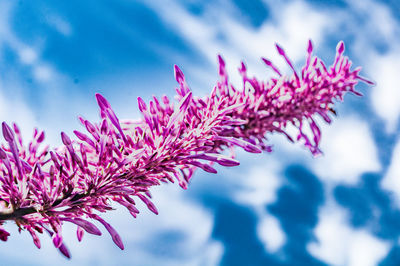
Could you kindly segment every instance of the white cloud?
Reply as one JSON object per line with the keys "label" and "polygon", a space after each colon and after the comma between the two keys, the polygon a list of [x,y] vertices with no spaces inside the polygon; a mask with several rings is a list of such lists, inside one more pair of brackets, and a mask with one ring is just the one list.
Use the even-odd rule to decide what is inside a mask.
{"label": "white cloud", "polygon": [[[260,56],[265,56],[274,61],[277,66],[289,71],[285,61],[276,53],[275,42],[280,43],[285,49],[293,62],[304,61],[307,43],[310,38],[316,43],[320,43],[325,33],[332,25],[331,21],[326,19],[329,14],[316,10],[303,1],[295,1],[282,4],[274,3],[270,5],[271,9],[272,20],[265,21],[259,28],[253,28],[241,23],[241,18],[233,15],[233,6],[224,2],[222,6],[217,8],[218,3],[205,9],[204,14],[195,16],[174,1],[155,1],[148,4],[172,27],[184,38],[207,58],[211,64],[216,64],[216,54],[222,54],[227,63],[228,72],[232,74],[231,81],[239,87],[242,83],[237,71],[240,62],[243,58],[251,66],[250,71],[263,78],[268,70],[260,61]],[[216,11],[220,8],[224,8],[224,12]]]}
{"label": "white cloud", "polygon": [[345,212],[341,209],[333,206],[329,207],[325,206],[320,215],[318,224],[315,229],[316,241],[309,244],[307,248],[310,253],[330,265],[339,265],[360,266],[377,265],[388,253],[390,245],[386,242],[375,237],[363,229],[355,229],[349,226],[346,220]]}
{"label": "white cloud", "polygon": [[[72,261],[65,260],[54,247],[48,236],[41,236],[42,242],[42,250],[37,250],[27,232],[18,235],[15,225],[11,222],[6,224],[6,229],[12,233],[6,244],[0,251],[0,255],[23,263],[24,259],[20,251],[22,247],[29,256],[25,263],[32,265],[68,265],[72,264],[87,265],[117,265],[123,261],[130,261],[137,265],[164,265],[168,266],[191,265],[218,265],[225,249],[220,242],[211,239],[213,224],[213,216],[199,205],[183,198],[185,191],[175,184],[159,187],[153,189],[153,200],[159,211],[159,215],[154,215],[138,199],[137,203],[140,213],[136,220],[124,209],[115,205],[118,209],[101,216],[118,231],[125,245],[125,251],[119,250],[112,241],[107,231],[99,223],[94,222],[104,234],[100,237],[86,234],[80,244],[76,240],[76,226],[67,223],[63,228],[63,236],[72,256]],[[177,255],[154,255],[153,251],[162,250],[167,251],[172,248],[165,242],[157,239],[161,234],[171,232],[177,233],[184,236],[174,243],[179,250],[173,250]]]}
{"label": "white cloud", "polygon": [[383,55],[373,54],[375,55],[370,57],[370,64],[367,66],[377,85],[372,90],[371,97],[372,105],[377,115],[385,120],[386,130],[388,133],[392,133],[396,130],[400,113],[400,106],[399,102],[400,96],[400,77],[398,74],[398,69],[400,69],[400,42],[397,47],[393,47],[389,52]]}
{"label": "white cloud", "polygon": [[53,76],[53,72],[50,67],[49,67],[45,65],[36,65],[34,68],[33,72],[34,76],[38,81],[42,81],[43,82],[51,80],[51,79]]}
{"label": "white cloud", "polygon": [[[251,165],[241,165],[241,167],[249,170],[244,174],[241,173],[237,178],[241,185],[240,189],[235,192],[234,199],[241,204],[247,204],[256,208],[260,207],[262,208],[268,204],[274,202],[277,197],[276,193],[282,184],[281,178],[279,178],[281,167],[273,158],[266,158],[263,156],[252,155],[260,158],[255,158],[251,161]],[[268,159],[268,163],[262,162]]]}
{"label": "white cloud", "polygon": [[9,99],[5,98],[1,92],[4,88],[3,89],[2,85],[0,81],[0,122],[6,121],[10,126],[12,122],[16,122],[21,129],[21,133],[25,141],[31,139],[32,134],[34,127],[38,126],[36,119],[32,111],[24,102],[19,99]]}
{"label": "white cloud", "polygon": [[19,56],[22,63],[27,64],[29,65],[34,63],[37,59],[37,54],[33,49],[29,47],[26,47],[19,50]]}
{"label": "white cloud", "polygon": [[48,23],[56,30],[61,34],[65,36],[70,36],[72,33],[72,28],[69,22],[61,17],[61,16],[54,14],[47,14],[46,18]]}
{"label": "white cloud", "polygon": [[394,194],[398,203],[400,200],[400,141],[398,141],[394,148],[393,153],[390,164],[386,173],[382,180],[381,185],[383,188],[394,193]]}
{"label": "white cloud", "polygon": [[[159,211],[159,215],[155,215],[148,210],[146,206],[138,201],[138,208],[141,212],[136,220],[132,218],[125,212],[111,213],[110,219],[120,230],[131,249],[141,253],[139,264],[161,265],[217,265],[223,254],[223,246],[220,242],[212,240],[211,236],[214,223],[214,218],[211,213],[200,205],[184,198],[184,193],[190,193],[183,190],[176,184],[172,185],[164,185],[160,187],[156,187],[152,190],[153,200]],[[149,239],[152,239],[153,243],[157,243],[157,237],[162,233],[175,232],[185,236],[175,243],[179,249],[179,256],[154,256],[152,249],[147,246],[143,246],[144,243],[149,243]],[[169,247],[160,248],[168,250]],[[162,241],[159,245],[163,245]]]}
{"label": "white cloud", "polygon": [[[353,25],[358,25],[348,29],[355,38],[352,44],[353,50],[363,64],[368,77],[372,79],[376,82],[376,86],[371,88],[372,92],[370,98],[372,107],[375,112],[385,123],[387,133],[394,133],[398,125],[398,121],[400,114],[400,107],[398,100],[400,96],[399,77],[396,70],[400,67],[399,63],[400,41],[398,37],[400,33],[400,24],[394,16],[395,11],[385,4],[378,1],[366,0],[368,1],[349,1],[350,6],[358,16],[348,14],[342,19]],[[365,17],[361,24],[356,19],[359,15]],[[378,51],[376,44],[386,48],[382,51]]]}
{"label": "white cloud", "polygon": [[9,32],[9,25],[8,27],[9,16],[12,4],[11,1],[1,1],[0,4],[0,49],[5,41],[9,38],[10,33]]}
{"label": "white cloud", "polygon": [[[242,171],[239,171],[235,174],[228,174],[227,182],[235,182],[237,185],[233,193],[233,199],[240,204],[243,204],[252,208],[256,213],[258,218],[257,229],[257,233],[258,237],[263,244],[266,252],[273,253],[277,252],[286,242],[286,236],[280,225],[279,220],[273,216],[265,212],[265,207],[270,204],[276,201],[279,188],[283,185],[281,175],[283,165],[275,159],[275,156],[259,156],[252,154],[252,160],[241,164]],[[240,151],[238,157],[249,156]]]}
{"label": "white cloud", "polygon": [[279,220],[273,216],[269,215],[265,215],[259,219],[257,227],[257,234],[259,238],[264,245],[265,250],[269,253],[274,253],[278,251],[286,242],[286,236],[280,225]]}
{"label": "white cloud", "polygon": [[380,170],[381,166],[378,160],[377,153],[377,148],[373,139],[370,131],[366,122],[357,117],[341,117],[329,125],[324,124],[322,127],[323,134],[321,144],[324,155],[316,159],[309,159],[309,165],[317,175],[326,181],[330,181],[351,184],[356,184],[363,173],[370,171],[374,172]]}
{"label": "white cloud", "polygon": [[[13,1],[4,1],[0,3],[0,49],[5,44],[9,46],[18,56],[21,62],[29,66],[34,78],[42,82],[48,82],[61,77],[63,75],[52,70],[48,63],[44,62],[40,57],[40,49],[31,43],[27,44],[20,40],[14,33],[9,23],[10,19],[10,15],[15,7]],[[70,34],[66,22],[63,24],[61,19],[57,17],[52,18],[50,15],[49,17],[47,17],[57,30],[63,31],[63,34],[67,35]]]}

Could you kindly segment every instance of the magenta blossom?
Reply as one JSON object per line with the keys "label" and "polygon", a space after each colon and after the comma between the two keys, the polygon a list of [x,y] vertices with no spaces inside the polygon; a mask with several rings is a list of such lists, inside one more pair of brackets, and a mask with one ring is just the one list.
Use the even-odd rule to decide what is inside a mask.
{"label": "magenta blossom", "polygon": [[[345,92],[361,95],[353,89],[359,81],[370,82],[359,76],[360,68],[350,69],[351,61],[343,55],[344,47],[342,41],[338,45],[336,57],[332,66],[328,67],[318,58],[312,56],[313,45],[309,41],[306,62],[298,74],[282,48],[277,45],[278,52],[286,61],[294,72],[286,77],[268,60],[263,58],[264,63],[276,72],[277,76],[266,81],[261,81],[248,75],[244,64],[238,69],[244,81],[240,89],[230,84],[223,59],[219,56],[219,80],[209,96],[201,97],[193,96],[181,70],[175,65],[175,77],[178,83],[177,96],[179,102],[176,107],[165,95],[161,99],[154,97],[147,105],[139,96],[138,101],[139,109],[143,116],[142,120],[120,120],[114,112],[109,102],[100,94],[95,94],[100,110],[100,121],[95,123],[79,118],[86,132],[74,131],[76,138],[72,139],[62,131],[61,136],[64,145],[56,149],[41,146],[44,140],[44,132],[34,131],[33,138],[27,145],[23,144],[19,128],[14,124],[12,128],[3,121],[2,132],[6,143],[0,146],[0,239],[6,241],[10,234],[1,225],[7,220],[13,220],[19,228],[30,233],[37,248],[42,246],[37,235],[47,231],[53,243],[65,256],[71,257],[63,242],[62,227],[65,222],[77,225],[77,237],[80,242],[85,232],[96,235],[102,234],[94,222],[98,222],[107,230],[118,247],[124,249],[122,239],[114,228],[99,215],[112,209],[110,202],[119,203],[135,217],[140,213],[135,204],[137,200],[144,202],[150,211],[158,215],[158,210],[151,200],[150,188],[163,182],[177,182],[182,188],[186,189],[195,170],[199,168],[210,173],[216,173],[215,163],[228,167],[240,165],[231,152],[230,156],[220,154],[225,150],[239,147],[250,153],[259,153],[272,150],[267,141],[267,134],[274,132],[284,133],[290,141],[303,141],[314,155],[319,154],[320,130],[314,118],[320,115],[327,123],[331,122],[330,113],[335,114],[332,103],[336,99],[342,100]],[[291,136],[286,132],[289,124],[297,128],[297,136]],[[310,129],[311,135],[304,133],[305,128]]]}

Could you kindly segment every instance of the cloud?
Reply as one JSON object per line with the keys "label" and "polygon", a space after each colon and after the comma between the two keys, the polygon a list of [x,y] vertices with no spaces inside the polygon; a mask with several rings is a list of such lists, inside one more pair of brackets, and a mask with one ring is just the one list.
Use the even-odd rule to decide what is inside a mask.
{"label": "cloud", "polygon": [[400,106],[399,102],[400,96],[400,77],[398,74],[398,69],[400,69],[400,43],[397,43],[390,51],[382,55],[376,54],[370,57],[370,64],[366,66],[377,84],[372,90],[371,97],[372,105],[377,115],[385,120],[386,130],[388,133],[392,133],[397,129],[398,121],[400,114]]}
{"label": "cloud", "polygon": [[32,64],[36,61],[38,56],[37,55],[36,51],[30,47],[27,47],[20,49],[18,52],[21,62],[28,65]]}
{"label": "cloud", "polygon": [[[237,71],[240,62],[243,58],[251,66],[251,72],[261,77],[266,75],[267,69],[260,61],[260,56],[265,56],[273,60],[278,67],[289,70],[284,60],[276,53],[275,42],[280,43],[286,50],[293,61],[304,60],[307,43],[309,38],[313,39],[315,43],[320,43],[327,29],[333,25],[326,18],[328,14],[314,9],[303,1],[294,1],[283,4],[274,3],[269,6],[272,18],[264,21],[259,28],[250,27],[245,23],[246,19],[240,16],[240,12],[234,12],[236,7],[226,2],[216,2],[211,6],[205,5],[203,15],[193,14],[175,1],[154,1],[148,4],[153,8],[165,22],[173,28],[190,44],[206,57],[211,64],[216,64],[216,54],[222,54],[227,62],[228,72],[234,74],[231,78],[234,84],[240,85],[241,81]],[[216,11],[223,8],[224,12]]]}
{"label": "cloud", "polygon": [[393,193],[396,198],[396,202],[400,200],[400,141],[398,141],[394,148],[392,157],[387,171],[381,182],[381,187]]}
{"label": "cloud", "polygon": [[[245,170],[237,172],[233,177],[234,180],[226,179],[227,182],[236,182],[236,188],[233,193],[233,199],[239,204],[248,206],[254,209],[257,215],[257,235],[264,247],[266,252],[271,253],[277,252],[286,242],[286,234],[282,229],[279,220],[273,216],[265,212],[265,206],[269,205],[277,200],[277,193],[283,184],[280,175],[282,171],[282,165],[278,162],[274,156],[262,156],[252,155],[256,157],[249,162],[244,162],[240,167]],[[244,153],[240,151],[239,156],[248,156]]]}
{"label": "cloud", "polygon": [[[116,205],[117,210],[113,211],[101,216],[115,228],[121,236],[125,245],[125,251],[119,250],[112,241],[107,231],[99,223],[93,222],[99,227],[103,233],[101,237],[85,234],[82,243],[77,243],[76,234],[76,226],[66,223],[63,228],[64,239],[72,255],[72,261],[65,260],[54,247],[49,237],[40,235],[42,242],[42,247],[40,251],[34,246],[28,233],[17,234],[15,225],[11,223],[6,223],[6,227],[12,234],[6,246],[0,250],[0,255],[26,265],[68,265],[72,264],[87,265],[117,265],[123,261],[130,261],[134,265],[163,265],[167,266],[190,265],[218,265],[223,253],[224,248],[222,243],[211,239],[214,217],[201,206],[184,198],[185,191],[176,185],[168,185],[153,189],[153,201],[159,210],[159,215],[155,215],[148,210],[146,206],[138,201],[138,208],[141,212],[136,220],[124,209]],[[24,260],[20,252],[22,246],[29,255],[29,259]]]}
{"label": "cloud", "polygon": [[[251,161],[251,165],[241,165],[244,169],[248,169],[245,174],[241,174],[237,178],[241,184],[240,189],[235,192],[233,197],[238,203],[252,206],[256,208],[262,207],[274,202],[277,197],[277,190],[281,187],[282,183],[281,179],[279,178],[280,166],[273,158],[265,158],[265,156],[258,156],[261,158],[256,158]],[[268,163],[264,162],[268,159]]]}
{"label": "cloud", "polygon": [[[400,97],[400,79],[397,70],[400,66],[399,62],[400,44],[400,40],[398,37],[400,33],[398,20],[395,18],[393,9],[383,3],[376,1],[348,1],[357,17],[350,13],[342,20],[347,20],[349,24],[358,26],[347,29],[355,38],[353,43],[354,51],[365,67],[366,75],[376,82],[376,86],[372,87],[372,91],[370,99],[372,108],[379,117],[384,120],[387,133],[393,133],[397,129],[400,112],[400,106],[397,101]],[[361,23],[355,19],[360,16],[364,17]]]}
{"label": "cloud", "polygon": [[257,226],[257,234],[259,238],[264,245],[265,250],[269,253],[274,253],[278,251],[286,242],[286,235],[282,229],[279,220],[273,216],[269,215],[263,215],[260,219]]}
{"label": "cloud", "polygon": [[360,266],[377,265],[388,253],[390,245],[386,242],[377,238],[364,229],[354,229],[348,225],[346,215],[343,209],[335,206],[330,206],[326,205],[321,211],[318,224],[315,229],[316,241],[309,244],[307,248],[310,253],[319,259],[330,265],[339,265]]}
{"label": "cloud", "polygon": [[363,173],[371,171],[375,172],[381,169],[377,154],[377,148],[367,124],[358,117],[342,117],[330,125],[323,124],[322,129],[323,134],[321,144],[324,155],[316,159],[308,160],[309,165],[318,176],[326,181],[352,184],[356,184]]}
{"label": "cloud", "polygon": [[198,204],[185,198],[186,191],[182,190],[177,184],[171,184],[158,187],[152,188],[153,200],[159,211],[157,216],[150,212],[144,204],[138,202],[138,208],[141,212],[137,219],[133,219],[125,210],[121,211],[110,213],[110,222],[120,229],[130,250],[134,250],[141,253],[140,258],[136,258],[136,264],[141,265],[145,264],[152,265],[217,265],[223,253],[223,245],[219,242],[211,239],[212,230],[214,225],[214,217],[210,212]]}
{"label": "cloud", "polygon": [[37,121],[32,111],[22,100],[18,99],[9,99],[4,97],[3,93],[1,93],[4,89],[0,81],[0,121],[6,121],[10,126],[12,122],[18,121],[18,126],[20,127],[22,136],[25,140],[29,140],[32,136],[33,128],[38,125]]}
{"label": "cloud", "polygon": [[72,32],[72,27],[68,21],[64,19],[60,16],[58,15],[52,14],[46,16],[47,23],[52,26],[55,30],[66,37],[68,37],[72,35],[73,31]]}

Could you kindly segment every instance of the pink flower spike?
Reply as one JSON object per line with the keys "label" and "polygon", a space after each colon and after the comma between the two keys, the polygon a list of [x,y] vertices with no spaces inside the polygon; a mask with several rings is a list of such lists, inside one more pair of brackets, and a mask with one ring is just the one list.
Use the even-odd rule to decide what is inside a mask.
{"label": "pink flower spike", "polygon": [[111,106],[109,102],[99,93],[96,93],[95,96],[99,106],[101,110],[104,110],[108,108],[111,108]]}
{"label": "pink flower spike", "polygon": [[225,69],[225,62],[220,54],[219,56],[218,54],[218,62],[220,67],[219,72],[220,75],[224,75],[226,74]]}
{"label": "pink flower spike", "polygon": [[95,219],[99,221],[106,229],[110,234],[115,244],[122,250],[124,250],[124,246],[121,238],[117,232],[110,224],[105,221],[100,217],[98,215],[92,214],[91,216]]}
{"label": "pink flower spike", "polygon": [[10,237],[10,233],[8,233],[0,224],[0,240],[5,241],[7,241],[8,237],[9,235]]}
{"label": "pink flower spike", "polygon": [[28,228],[28,230],[32,237],[34,243],[37,248],[39,249],[41,248],[41,244],[40,240],[35,232],[32,228]]}
{"label": "pink flower spike", "polygon": [[138,102],[139,110],[143,113],[147,111],[147,107],[145,102],[144,101],[141,97],[137,97]]}
{"label": "pink flower spike", "polygon": [[271,61],[265,58],[262,58],[262,59],[267,66],[268,66],[280,76],[282,76],[281,72],[278,69]]}
{"label": "pink flower spike", "polygon": [[0,158],[1,160],[5,160],[9,158],[8,157],[5,151],[0,147]]}
{"label": "pink flower spike", "polygon": [[80,131],[75,130],[73,131],[76,136],[81,140],[89,144],[90,146],[95,147],[95,143],[85,134],[80,132]]}
{"label": "pink flower spike", "polygon": [[236,160],[226,156],[219,154],[213,154],[207,153],[209,154],[199,154],[187,156],[186,158],[194,158],[212,161],[216,162],[223,166],[229,167],[236,166],[240,165],[240,162]]}
{"label": "pink flower spike", "polygon": [[56,248],[60,248],[61,245],[63,240],[62,241],[62,237],[60,233],[58,232],[54,234],[52,238],[53,238],[53,243]]}
{"label": "pink flower spike", "polygon": [[2,125],[2,129],[3,135],[6,141],[10,143],[13,142],[15,137],[14,138],[14,133],[10,127],[8,126],[6,122],[3,122]]}
{"label": "pink flower spike", "polygon": [[174,65],[174,73],[176,81],[180,84],[183,84],[185,80],[184,74],[183,73],[180,68],[176,65]]}
{"label": "pink flower spike", "polygon": [[[40,242],[37,234],[45,230],[50,234],[52,241],[62,254],[69,258],[70,254],[63,242],[61,231],[67,221],[78,226],[76,236],[81,241],[85,231],[90,234],[102,235],[92,220],[100,222],[110,234],[114,242],[119,248],[124,249],[121,238],[114,228],[94,213],[104,213],[113,209],[115,203],[122,204],[135,218],[139,212],[135,200],[142,200],[149,210],[158,215],[158,210],[151,200],[150,190],[155,186],[177,180],[182,188],[186,189],[193,175],[199,168],[209,173],[217,173],[214,162],[226,167],[239,166],[239,161],[233,159],[235,145],[248,152],[257,153],[271,150],[268,140],[268,135],[279,133],[294,141],[291,136],[295,136],[315,155],[320,153],[319,146],[321,131],[315,120],[320,115],[326,122],[331,123],[330,113],[335,114],[335,101],[343,99],[346,93],[358,94],[355,87],[360,81],[369,82],[359,75],[361,68],[351,69],[351,62],[344,54],[344,44],[339,42],[335,59],[329,66],[316,56],[312,57],[313,43],[308,41],[306,60],[299,77],[284,50],[277,45],[278,52],[294,71],[287,76],[263,80],[248,75],[245,63],[241,63],[239,72],[242,79],[238,89],[229,81],[225,61],[219,56],[219,78],[209,94],[202,97],[193,95],[181,70],[175,65],[175,77],[179,84],[174,102],[164,95],[161,102],[155,96],[148,106],[139,96],[138,103],[142,116],[138,119],[119,120],[108,101],[99,94],[95,94],[100,110],[100,120],[92,122],[78,118],[88,132],[73,131],[77,138],[71,139],[66,133],[61,132],[62,145],[57,148],[39,147],[44,138],[44,132],[35,129],[31,141],[23,145],[20,129],[15,124],[10,128],[4,121],[2,131],[6,142],[0,145],[0,240],[6,241],[10,234],[1,227],[6,220],[14,221],[20,230],[30,231],[35,245],[40,248]],[[268,60],[263,58],[264,63],[281,76],[280,71]],[[223,155],[231,150],[231,156]]]}
{"label": "pink flower spike", "polygon": [[70,222],[75,224],[79,226],[89,233],[94,235],[98,235],[98,236],[102,235],[101,231],[92,223],[83,219],[79,218],[69,219],[71,218],[63,218],[62,220]]}
{"label": "pink flower spike", "polygon": [[191,100],[192,100],[192,92],[190,92],[186,94],[184,98],[182,98],[181,102],[180,100],[179,109],[182,110],[186,110],[189,105]]}
{"label": "pink flower spike", "polygon": [[[374,85],[376,84],[372,81],[362,76],[359,76],[358,74],[357,78],[362,81],[370,85]],[[362,97],[362,94],[361,95]]]}
{"label": "pink flower spike", "polygon": [[285,60],[290,67],[292,69],[295,76],[297,82],[297,86],[300,86],[300,80],[296,71],[292,63],[287,56],[284,50],[277,44],[276,43],[276,47],[279,54],[284,57]]}
{"label": "pink flower spike", "polygon": [[114,112],[111,108],[107,108],[109,109],[106,109],[106,113],[112,123],[117,129],[119,132],[121,136],[125,143],[127,141],[124,133],[122,129],[118,118]]}
{"label": "pink flower spike", "polygon": [[146,205],[150,211],[151,211],[155,214],[158,215],[158,211],[154,204],[145,196],[139,193],[135,195],[140,198]]}
{"label": "pink flower spike", "polygon": [[339,55],[343,54],[343,53],[345,49],[344,42],[342,41],[341,40],[338,44],[336,50],[337,48],[337,52]]}
{"label": "pink flower spike", "polygon": [[228,74],[226,70],[225,63],[221,55],[218,55],[219,72],[220,77],[221,77],[222,82],[226,87],[228,84]]}
{"label": "pink flower spike", "polygon": [[65,245],[66,244],[61,243],[60,247],[58,248],[61,253],[67,258],[69,259],[71,258],[70,253],[68,249]]}
{"label": "pink flower spike", "polygon": [[262,150],[255,145],[243,140],[231,137],[222,137],[216,136],[215,139],[230,143],[237,146],[241,147],[246,151],[252,153],[262,153]]}
{"label": "pink flower spike", "polygon": [[215,174],[217,173],[217,170],[210,166],[211,165],[206,164],[196,161],[189,161],[188,164],[190,164],[200,168],[207,172]]}
{"label": "pink flower spike", "polygon": [[313,49],[313,45],[311,40],[309,40],[308,44],[307,53],[310,54],[312,53]]}
{"label": "pink flower spike", "polygon": [[46,132],[42,131],[41,132],[38,138],[37,139],[38,144],[39,143],[43,142],[43,141],[45,138],[45,133]]}
{"label": "pink flower spike", "polygon": [[81,242],[84,234],[84,230],[81,228],[83,227],[77,226],[77,238],[79,242]]}
{"label": "pink flower spike", "polygon": [[62,132],[61,133],[62,143],[63,141],[64,145],[68,146],[72,144],[71,140],[70,139],[66,133]]}
{"label": "pink flower spike", "polygon": [[240,165],[240,162],[234,159],[220,155],[217,160],[216,162],[222,166],[231,167],[232,167]]}

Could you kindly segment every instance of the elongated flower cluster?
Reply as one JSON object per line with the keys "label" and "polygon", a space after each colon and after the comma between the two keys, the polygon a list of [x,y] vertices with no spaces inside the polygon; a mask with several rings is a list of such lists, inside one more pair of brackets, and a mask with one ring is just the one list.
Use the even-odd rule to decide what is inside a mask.
{"label": "elongated flower cluster", "polygon": [[[310,40],[308,48],[306,63],[300,73],[296,72],[283,49],[277,46],[278,52],[293,70],[293,74],[285,76],[267,59],[262,60],[277,73],[277,77],[264,81],[249,77],[243,62],[239,69],[243,82],[243,88],[237,89],[229,82],[224,60],[219,56],[219,80],[209,96],[199,97],[193,96],[181,70],[175,65],[175,76],[178,83],[177,96],[179,102],[176,107],[165,95],[161,99],[154,97],[147,105],[139,96],[138,105],[143,118],[138,120],[120,120],[114,112],[109,102],[100,94],[96,94],[101,120],[95,123],[79,117],[86,132],[74,131],[76,138],[72,139],[63,132],[61,136],[64,145],[58,148],[41,147],[44,140],[44,132],[35,130],[31,141],[24,146],[18,125],[10,126],[3,122],[2,131],[6,143],[1,145],[0,152],[0,239],[6,241],[9,234],[1,225],[7,220],[13,220],[19,228],[30,233],[36,246],[40,248],[41,244],[37,234],[45,232],[51,237],[55,247],[69,258],[69,252],[63,242],[62,225],[67,222],[77,225],[77,237],[80,242],[85,232],[101,236],[100,231],[92,221],[97,221],[105,227],[118,247],[125,249],[121,238],[113,227],[101,218],[100,213],[112,210],[111,201],[124,206],[135,218],[139,212],[135,202],[139,200],[146,204],[149,210],[157,214],[157,210],[151,200],[150,187],[176,181],[185,190],[195,170],[199,168],[210,173],[217,173],[214,164],[230,167],[239,165],[232,155],[221,155],[227,149],[231,150],[237,146],[248,152],[255,153],[271,150],[266,138],[267,133],[278,132],[284,134],[293,141],[286,128],[290,124],[298,129],[297,140],[303,141],[313,154],[319,154],[320,131],[315,121],[317,114],[330,124],[329,112],[335,114],[332,103],[336,99],[342,100],[346,92],[358,93],[353,89],[359,80],[371,83],[358,75],[361,68],[350,70],[351,63],[347,57],[343,56],[344,46],[342,42],[338,44],[336,59],[329,69],[319,58],[311,56],[313,48]],[[305,126],[310,128],[311,135],[304,133]]]}

